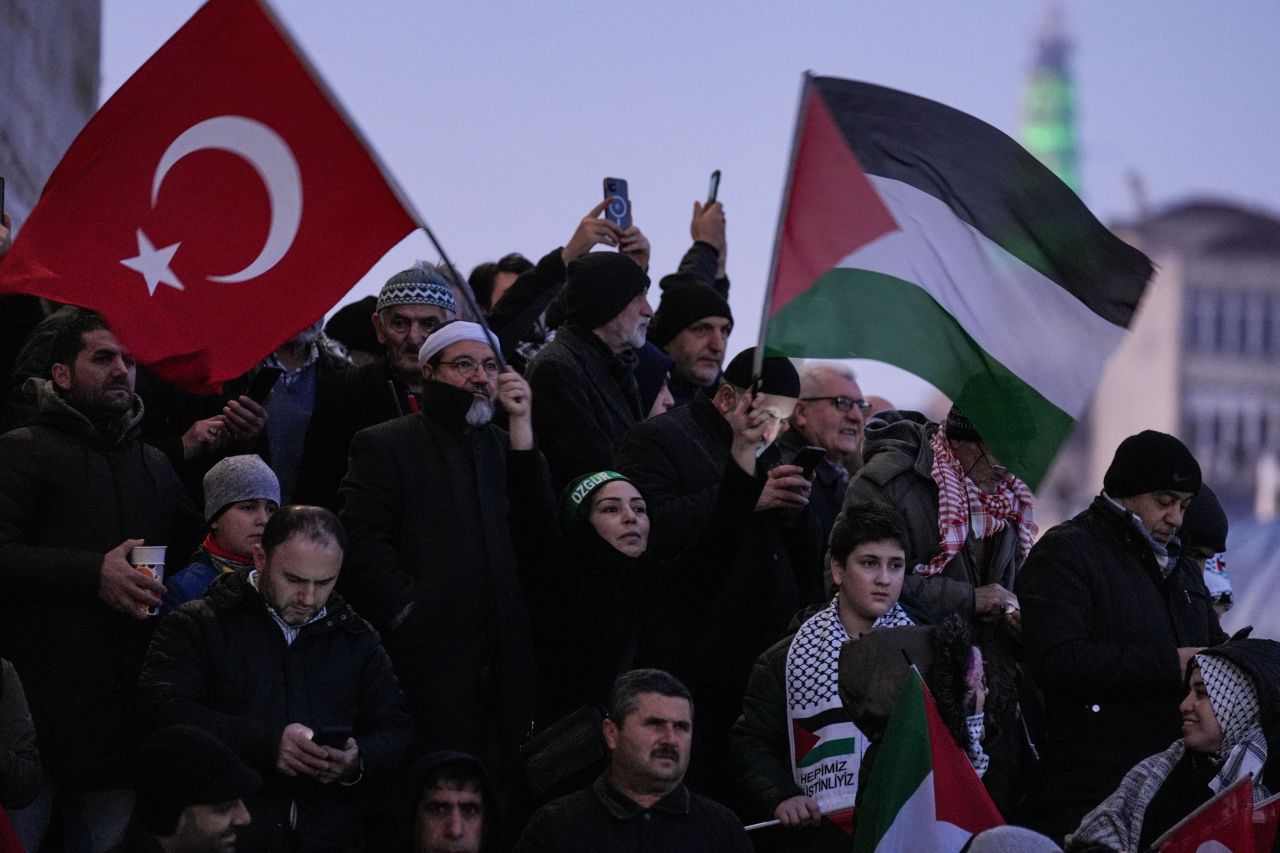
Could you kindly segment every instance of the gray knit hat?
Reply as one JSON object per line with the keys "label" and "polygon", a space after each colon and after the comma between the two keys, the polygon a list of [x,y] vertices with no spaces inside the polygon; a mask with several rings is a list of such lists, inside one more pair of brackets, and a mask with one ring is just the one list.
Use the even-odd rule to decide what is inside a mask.
{"label": "gray knit hat", "polygon": [[247,454],[224,458],[209,469],[202,480],[205,499],[205,520],[212,523],[230,504],[244,500],[264,499],[272,501],[279,507],[281,500],[279,482],[274,472],[257,454]]}
{"label": "gray knit hat", "polygon": [[439,307],[456,315],[457,307],[453,293],[446,279],[434,269],[421,262],[416,266],[393,275],[382,288],[379,294],[375,310],[380,311],[386,308],[398,305],[426,305]]}

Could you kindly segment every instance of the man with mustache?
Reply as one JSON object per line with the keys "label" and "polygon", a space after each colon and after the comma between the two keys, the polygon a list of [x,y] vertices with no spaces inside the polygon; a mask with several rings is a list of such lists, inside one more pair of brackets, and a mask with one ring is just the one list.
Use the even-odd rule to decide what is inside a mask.
{"label": "man with mustache", "polygon": [[1198,564],[1180,558],[1182,547],[1177,535],[1188,505],[1201,488],[1201,469],[1187,447],[1173,436],[1148,429],[1120,443],[1104,479],[1102,492],[1084,512],[1048,531],[1030,551],[1015,587],[1023,612],[1026,663],[1045,698],[1045,733],[1041,750],[1043,781],[1039,795],[1025,810],[1026,824],[1060,841],[1093,808],[1112,792],[1131,766],[1162,749],[1181,734],[1178,704],[1189,659],[1203,647],[1225,641]]}
{"label": "man with mustache", "polygon": [[385,650],[371,627],[334,590],[347,540],[337,517],[324,508],[290,505],[273,514],[253,548],[254,571],[220,574],[200,599],[188,602],[163,619],[149,648],[139,684],[139,719],[152,727],[189,724],[206,731],[228,746],[264,780],[262,790],[244,799],[254,821],[238,832],[241,851],[360,851],[366,847],[360,802],[368,789],[397,769],[412,738],[412,726]]}
{"label": "man with mustache", "polygon": [[[342,520],[352,540],[341,582],[344,596],[382,633],[422,738],[422,751],[457,750],[478,756],[498,781],[513,778],[519,746],[528,729],[534,699],[532,627],[518,578],[512,528],[521,507],[532,506],[541,490],[549,490],[545,461],[534,447],[530,390],[521,376],[498,361],[498,341],[484,326],[456,320],[435,330],[420,350],[423,411],[360,431],[352,441],[349,472],[341,487]],[[491,423],[497,405],[507,413],[507,431]]]}
{"label": "man with mustache", "polygon": [[429,334],[457,316],[457,304],[447,280],[434,268],[424,264],[393,275],[381,289],[371,321],[379,342],[385,347],[385,358],[339,373],[318,389],[314,408],[307,426],[293,496],[294,501],[338,509],[338,487],[346,471],[351,440],[359,430],[420,410],[423,381],[417,354]]}
{"label": "man with mustache", "polygon": [[136,362],[98,313],[75,308],[50,343],[49,379],[31,378],[26,385],[38,406],[33,422],[0,437],[0,656],[10,659],[24,682],[48,782],[34,804],[11,815],[27,849],[39,849],[56,799],[62,812],[68,849],[105,850],[121,839],[133,801],[122,776],[129,701],[152,627],[146,610],[159,604],[164,585],[129,565],[129,551],[138,544],[165,545],[178,560],[196,544],[199,522],[167,457],[140,439],[143,404],[134,392]]}
{"label": "man with mustache", "polygon": [[611,758],[609,767],[590,787],[549,803],[534,814],[515,848],[518,853],[585,853],[604,850],[693,850],[710,853],[753,850],[739,819],[723,805],[692,792],[682,783],[689,762],[693,723],[693,704],[689,691],[677,678],[661,670],[641,669],[621,674],[611,693],[603,733]]}

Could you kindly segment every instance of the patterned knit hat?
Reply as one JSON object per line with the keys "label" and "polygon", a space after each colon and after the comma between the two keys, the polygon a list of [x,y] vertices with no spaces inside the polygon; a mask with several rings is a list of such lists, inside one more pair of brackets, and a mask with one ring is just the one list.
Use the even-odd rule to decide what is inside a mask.
{"label": "patterned knit hat", "polygon": [[376,306],[377,312],[396,305],[424,305],[440,307],[452,314],[457,314],[456,302],[448,282],[437,272],[421,264],[393,275],[382,288],[379,294]]}

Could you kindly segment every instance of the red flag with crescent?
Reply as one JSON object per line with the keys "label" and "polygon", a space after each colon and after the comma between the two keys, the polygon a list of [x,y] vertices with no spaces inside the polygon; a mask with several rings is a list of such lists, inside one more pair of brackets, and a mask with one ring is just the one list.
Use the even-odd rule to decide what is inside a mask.
{"label": "red flag with crescent", "polygon": [[418,220],[353,127],[266,7],[258,0],[210,0],[122,86],[88,123],[64,156],[0,267],[0,292],[28,293],[101,311],[121,341],[162,378],[188,391],[210,391],[237,376],[333,306],[386,251],[418,226]]}

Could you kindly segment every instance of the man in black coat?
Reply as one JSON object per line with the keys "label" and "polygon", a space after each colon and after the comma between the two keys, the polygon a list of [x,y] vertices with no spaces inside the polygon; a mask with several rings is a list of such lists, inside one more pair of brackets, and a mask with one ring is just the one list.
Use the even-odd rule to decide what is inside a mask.
{"label": "man in black coat", "polygon": [[273,515],[254,550],[255,572],[222,574],[202,598],[183,605],[163,620],[150,646],[139,685],[141,718],[154,727],[187,723],[211,732],[265,779],[262,791],[244,799],[254,821],[239,832],[238,849],[245,851],[351,851],[365,848],[359,803],[368,784],[394,772],[412,741],[412,727],[389,661],[376,632],[333,591],[342,563],[346,537],[335,515],[322,508],[293,505]]}
{"label": "man in black coat", "polygon": [[736,815],[720,804],[690,791],[682,782],[689,763],[693,723],[693,701],[685,685],[662,670],[640,669],[619,676],[610,697],[608,718],[603,722],[603,735],[611,756],[609,768],[588,788],[551,802],[535,813],[514,849],[519,853],[585,853],[597,851],[699,851],[703,853],[750,853],[752,846]]}
{"label": "man in black coat", "polygon": [[1160,751],[1181,734],[1178,701],[1185,692],[1184,674],[1190,657],[1202,648],[1225,640],[1199,570],[1179,557],[1181,546],[1176,535],[1185,510],[1201,486],[1200,468],[1188,449],[1174,436],[1146,430],[1122,441],[1104,478],[1104,490],[1084,512],[1048,531],[1032,549],[1015,586],[1023,613],[1023,635],[1027,662],[1045,697],[1045,733],[1042,745],[1043,787],[1025,815],[1028,825],[1060,841],[1088,812],[1114,790],[1125,773],[1141,759]]}
{"label": "man in black coat", "polygon": [[143,406],[134,392],[135,363],[98,314],[79,309],[52,339],[50,380],[33,378],[28,383],[39,408],[33,423],[0,437],[0,653],[13,661],[26,689],[50,786],[28,813],[17,818],[27,847],[36,850],[45,832],[51,798],[59,797],[65,818],[86,820],[100,850],[118,841],[129,818],[131,796],[124,787],[122,759],[128,753],[130,727],[126,713],[151,630],[146,610],[158,604],[164,585],[130,566],[129,549],[143,543],[168,546],[175,560],[191,551],[200,524],[165,454],[138,439]]}
{"label": "man in black coat", "polygon": [[[517,748],[530,729],[534,699],[534,657],[531,621],[520,585],[509,516],[532,504],[521,490],[549,490],[545,462],[534,446],[528,386],[514,370],[499,373],[496,339],[477,324],[457,320],[436,329],[423,345],[424,406],[422,412],[360,431],[352,442],[350,470],[342,486],[342,520],[352,540],[342,580],[344,595],[381,631],[406,694],[425,750],[461,750],[480,757],[500,781],[514,770]],[[509,434],[490,422],[497,401],[509,415]]]}
{"label": "man in black coat", "polygon": [[653,312],[646,298],[650,280],[644,270],[648,261],[648,242],[634,227],[618,236],[623,253],[593,252],[572,260],[567,269],[565,321],[552,341],[531,361],[527,373],[531,388],[539,401],[533,420],[538,442],[547,459],[557,490],[579,475],[609,468],[628,428],[644,418],[635,373],[638,358],[635,350],[645,344],[648,325]]}
{"label": "man in black coat", "polygon": [[347,471],[350,442],[359,430],[420,410],[423,379],[418,364],[418,352],[430,332],[457,316],[456,302],[448,283],[436,270],[416,267],[393,275],[381,289],[371,321],[379,342],[385,347],[387,357],[332,376],[318,386],[315,406],[307,427],[293,498],[298,502],[338,509],[338,486]]}
{"label": "man in black coat", "polygon": [[[695,741],[693,787],[725,800],[730,796],[727,731],[740,713],[742,697],[753,665],[759,654],[783,636],[799,608],[826,600],[818,555],[822,547],[820,529],[807,509],[810,483],[796,466],[782,464],[774,441],[794,409],[800,386],[796,370],[785,357],[765,357],[758,389],[774,421],[757,460],[759,474],[768,474],[750,532],[726,546],[723,558],[731,562],[733,578],[711,605],[691,643],[694,652],[676,674],[689,682],[699,709],[699,734]],[[729,463],[732,429],[726,417],[752,383],[754,347],[734,356],[714,397],[700,391],[690,403],[643,422],[631,430],[617,456],[617,469],[630,477],[647,501],[651,514],[650,553],[670,559],[687,547],[711,516],[725,466]]]}

